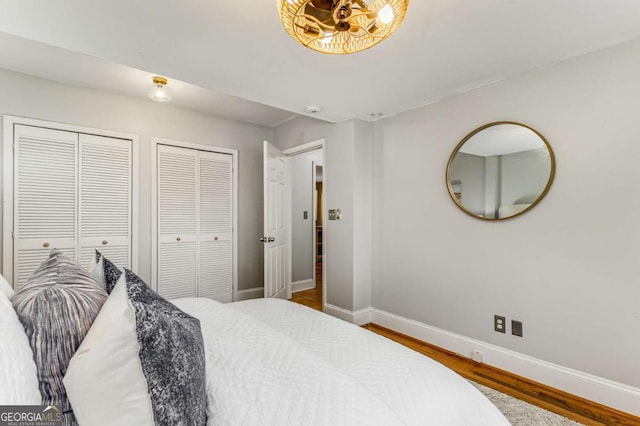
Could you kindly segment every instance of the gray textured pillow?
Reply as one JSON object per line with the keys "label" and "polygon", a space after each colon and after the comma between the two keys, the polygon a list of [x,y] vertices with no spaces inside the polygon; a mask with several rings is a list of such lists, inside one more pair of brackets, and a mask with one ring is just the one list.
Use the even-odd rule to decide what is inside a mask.
{"label": "gray textured pillow", "polygon": [[129,301],[135,312],[137,338],[140,346],[139,357],[148,386],[157,425],[167,425],[182,424],[196,426],[206,424],[206,376],[204,343],[199,320],[187,314],[157,294],[135,274],[125,268],[127,290]]}
{"label": "gray textured pillow", "polygon": [[108,295],[85,270],[55,248],[47,260],[41,264],[28,281],[12,298],[12,304],[25,330],[34,354],[34,358],[38,372],[39,385],[44,404],[57,406],[63,410],[64,425],[77,425],[62,382],[70,360],[79,346],[105,301]]}

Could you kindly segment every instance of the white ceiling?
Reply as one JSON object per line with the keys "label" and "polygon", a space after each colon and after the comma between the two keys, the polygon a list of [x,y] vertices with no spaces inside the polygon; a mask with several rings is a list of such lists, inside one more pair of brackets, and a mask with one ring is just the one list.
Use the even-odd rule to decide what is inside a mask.
{"label": "white ceiling", "polygon": [[[0,68],[16,71],[74,85],[103,90],[135,97],[147,99],[147,88],[151,83],[154,74],[86,55],[32,41],[0,32]],[[273,127],[298,116],[297,114],[200,87],[177,80],[170,80],[169,84],[174,91],[174,98],[170,105],[198,111],[205,113],[269,127]]]}
{"label": "white ceiling", "polygon": [[[370,120],[370,113],[393,114],[434,102],[444,97],[602,48],[640,37],[640,0],[542,0],[530,1],[496,0],[411,0],[404,24],[387,41],[367,51],[347,56],[322,55],[296,44],[282,28],[278,18],[275,0],[157,0],[150,2],[123,0],[98,1],[84,0],[0,0],[0,31],[193,84],[202,87],[301,114],[309,103],[320,105],[325,109],[313,116],[334,122],[357,117]],[[72,79],[83,70],[69,70],[66,75]]]}

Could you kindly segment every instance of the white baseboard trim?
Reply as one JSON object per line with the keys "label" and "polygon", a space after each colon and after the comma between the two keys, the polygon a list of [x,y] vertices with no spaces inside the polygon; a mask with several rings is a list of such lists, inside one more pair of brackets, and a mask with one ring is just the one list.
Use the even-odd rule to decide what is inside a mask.
{"label": "white baseboard trim", "polygon": [[306,279],[308,280],[304,280],[293,282],[292,285],[292,293],[296,293],[302,291],[313,289],[316,287],[316,282],[312,279]]}
{"label": "white baseboard trim", "polygon": [[372,308],[368,308],[362,309],[354,312],[331,304],[325,303],[323,308],[323,312],[336,317],[357,325],[362,325],[372,322],[370,321]]}
{"label": "white baseboard trim", "polygon": [[[640,389],[538,359],[487,343],[460,335],[413,320],[381,310],[369,308],[369,322],[388,328],[392,330],[456,353],[467,358],[471,358],[471,353],[475,350],[479,350],[483,353],[484,363],[543,384],[633,415],[640,416]],[[351,313],[352,318],[356,315]]]}
{"label": "white baseboard trim", "polygon": [[264,287],[256,287],[254,288],[246,289],[238,291],[238,300],[235,301],[240,301],[259,298],[263,298],[264,296]]}

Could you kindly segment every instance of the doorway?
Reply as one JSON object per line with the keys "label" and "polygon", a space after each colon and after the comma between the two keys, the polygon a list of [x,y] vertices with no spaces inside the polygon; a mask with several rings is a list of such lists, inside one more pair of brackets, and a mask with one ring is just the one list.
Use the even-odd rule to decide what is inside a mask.
{"label": "doorway", "polygon": [[323,196],[323,150],[321,148],[292,156],[292,296],[291,300],[321,311],[323,302],[323,278],[324,238],[322,214]]}

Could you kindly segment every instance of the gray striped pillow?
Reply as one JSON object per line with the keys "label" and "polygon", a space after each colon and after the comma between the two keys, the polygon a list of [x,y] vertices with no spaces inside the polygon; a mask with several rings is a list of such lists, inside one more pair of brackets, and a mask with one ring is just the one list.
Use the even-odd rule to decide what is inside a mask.
{"label": "gray striped pillow", "polygon": [[85,270],[55,248],[47,260],[41,264],[29,280],[12,298],[12,303],[29,339],[37,369],[40,389],[43,399],[43,404],[58,406],[64,412],[64,425],[77,424],[65,391],[63,380],[70,360],[79,346],[105,301],[108,295]]}

